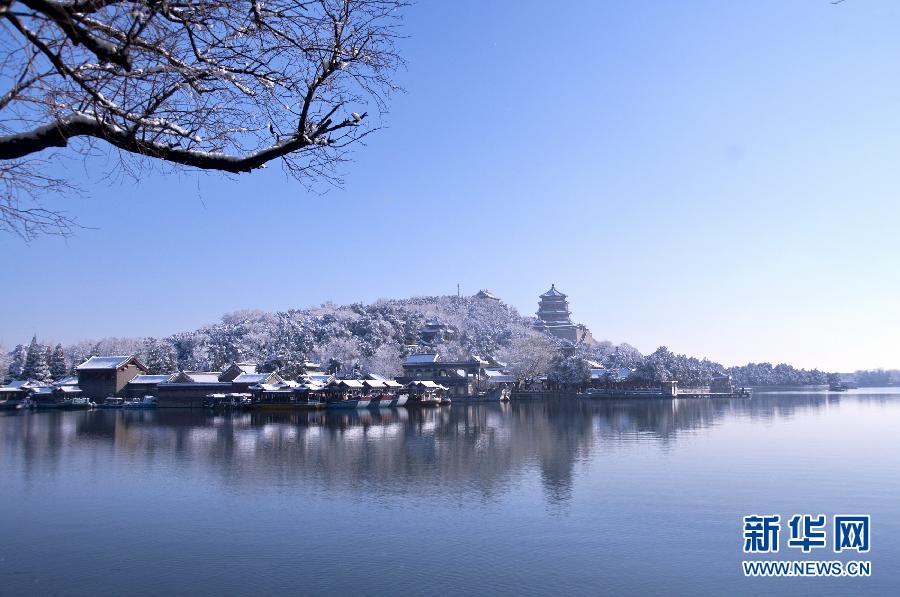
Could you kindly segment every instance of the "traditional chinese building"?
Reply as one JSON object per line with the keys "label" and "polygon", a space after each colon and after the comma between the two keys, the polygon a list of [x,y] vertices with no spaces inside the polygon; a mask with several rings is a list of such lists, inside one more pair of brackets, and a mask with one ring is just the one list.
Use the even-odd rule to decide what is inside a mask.
{"label": "traditional chinese building", "polygon": [[580,341],[577,326],[571,322],[571,313],[568,307],[567,295],[557,290],[553,284],[551,289],[540,296],[539,308],[537,312],[537,319],[534,324],[535,329],[548,332],[556,337],[574,343]]}
{"label": "traditional chinese building", "polygon": [[473,296],[478,299],[483,299],[498,302],[501,300],[487,289],[481,289],[478,293]]}
{"label": "traditional chinese building", "polygon": [[436,382],[449,388],[449,393],[453,396],[465,396],[474,394],[476,390],[476,385],[482,376],[482,372],[485,362],[477,358],[473,357],[465,361],[441,361],[439,354],[415,354],[407,357],[402,365],[403,373],[396,381],[405,385],[411,382],[427,380]]}
{"label": "traditional chinese building", "polygon": [[133,355],[125,355],[121,356],[94,356],[77,367],[78,384],[85,397],[101,400],[110,396],[120,396],[129,381],[138,375],[148,373],[148,369]]}
{"label": "traditional chinese building", "polygon": [[439,318],[435,317],[427,320],[423,326],[418,329],[420,341],[424,344],[439,344],[445,341],[454,339],[458,334],[456,328],[442,321]]}

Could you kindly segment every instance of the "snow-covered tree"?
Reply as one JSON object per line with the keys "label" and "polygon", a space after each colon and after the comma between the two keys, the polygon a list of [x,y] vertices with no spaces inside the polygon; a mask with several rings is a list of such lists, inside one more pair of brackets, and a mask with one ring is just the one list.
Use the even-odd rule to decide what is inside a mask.
{"label": "snow-covered tree", "polygon": [[590,380],[591,371],[583,356],[579,354],[568,354],[558,353],[553,359],[548,377],[551,382],[559,386],[571,388],[575,388],[586,385]]}
{"label": "snow-covered tree", "polygon": [[398,377],[402,372],[402,357],[400,353],[400,347],[394,343],[385,343],[376,349],[372,355],[364,357],[360,363],[361,368],[364,373],[373,373],[389,377]]}
{"label": "snow-covered tree", "polygon": [[8,370],[11,360],[12,354],[6,350],[5,346],[0,345],[0,376],[2,376],[4,382],[8,374]]}
{"label": "snow-covered tree", "polygon": [[61,344],[57,343],[51,353],[49,360],[49,366],[51,378],[55,380],[63,379],[68,373],[68,369],[65,352]]}
{"label": "snow-covered tree", "polygon": [[507,347],[501,349],[498,356],[500,360],[507,363],[508,369],[516,378],[518,382],[527,386],[533,383],[535,379],[549,372],[554,355],[560,350],[548,334],[533,332],[514,338]]}
{"label": "snow-covered tree", "polygon": [[27,379],[45,382],[51,379],[49,364],[47,358],[46,348],[38,342],[35,334],[27,350],[25,365],[23,369],[22,378]]}
{"label": "snow-covered tree", "polygon": [[10,352],[10,361],[7,370],[7,380],[18,380],[23,378],[23,374],[27,357],[27,350],[23,345],[19,344]]}
{"label": "snow-covered tree", "polygon": [[142,354],[144,363],[151,374],[163,374],[174,373],[177,369],[177,356],[174,348],[169,342],[158,340],[155,338],[148,338],[145,342]]}

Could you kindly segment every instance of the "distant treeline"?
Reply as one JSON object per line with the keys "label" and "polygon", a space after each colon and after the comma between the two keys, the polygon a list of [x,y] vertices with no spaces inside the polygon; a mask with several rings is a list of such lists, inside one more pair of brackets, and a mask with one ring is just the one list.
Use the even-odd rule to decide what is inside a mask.
{"label": "distant treeline", "polygon": [[[333,305],[276,312],[242,311],[224,315],[218,323],[160,338],[109,338],[66,345],[41,342],[36,338],[11,350],[0,348],[0,378],[50,381],[74,373],[75,367],[90,356],[136,354],[154,374],[184,370],[218,371],[235,361],[257,362],[264,371],[275,371],[292,380],[303,372],[306,360],[320,363],[330,372],[349,375],[370,371],[392,376],[400,374],[403,357],[413,352],[437,350],[445,360],[465,359],[472,354],[499,359],[522,382],[531,383],[545,375],[561,385],[583,385],[591,381],[591,361],[611,371],[629,370],[631,377],[653,382],[675,380],[683,386],[707,386],[713,378],[727,372],[737,386],[798,385],[819,385],[839,380],[838,374],[795,368],[786,364],[754,363],[729,369],[716,362],[671,352],[664,346],[645,356],[633,346],[605,341],[563,350],[562,342],[532,329],[533,318],[521,316],[514,308],[497,301],[470,297],[441,296],[383,300],[370,304]],[[455,332],[437,346],[424,346],[418,332],[425,322],[436,318]],[[900,382],[898,371],[857,371],[859,385],[881,385]],[[614,381],[618,378],[613,373],[605,378]]]}
{"label": "distant treeline", "polygon": [[819,385],[827,384],[840,379],[837,374],[824,372],[817,369],[798,369],[792,366],[782,363],[774,366],[770,363],[752,363],[742,366],[728,368],[727,372],[732,376],[733,383],[739,386],[786,386]]}
{"label": "distant treeline", "polygon": [[876,369],[872,370],[859,370],[848,376],[860,386],[875,387],[879,387],[893,385],[900,385],[900,370],[895,370]]}

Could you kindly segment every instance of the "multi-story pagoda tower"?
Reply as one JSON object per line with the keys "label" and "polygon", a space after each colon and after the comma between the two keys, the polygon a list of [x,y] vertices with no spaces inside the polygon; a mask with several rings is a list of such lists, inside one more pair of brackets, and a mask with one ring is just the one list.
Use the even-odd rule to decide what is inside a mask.
{"label": "multi-story pagoda tower", "polygon": [[566,295],[556,289],[555,285],[551,285],[551,289],[540,296],[539,308],[537,312],[537,319],[534,324],[535,329],[545,331],[559,338],[574,343],[578,340],[577,328],[570,319],[571,314],[569,310]]}

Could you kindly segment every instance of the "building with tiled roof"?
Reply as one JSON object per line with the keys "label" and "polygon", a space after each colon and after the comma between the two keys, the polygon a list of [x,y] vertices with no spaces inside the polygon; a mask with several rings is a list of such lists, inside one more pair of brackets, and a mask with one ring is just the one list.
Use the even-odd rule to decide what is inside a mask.
{"label": "building with tiled roof", "polygon": [[578,341],[578,330],[571,320],[571,316],[566,295],[555,288],[555,283],[548,291],[540,295],[539,307],[537,313],[537,319],[534,324],[534,328],[549,333],[558,338],[574,343]]}

